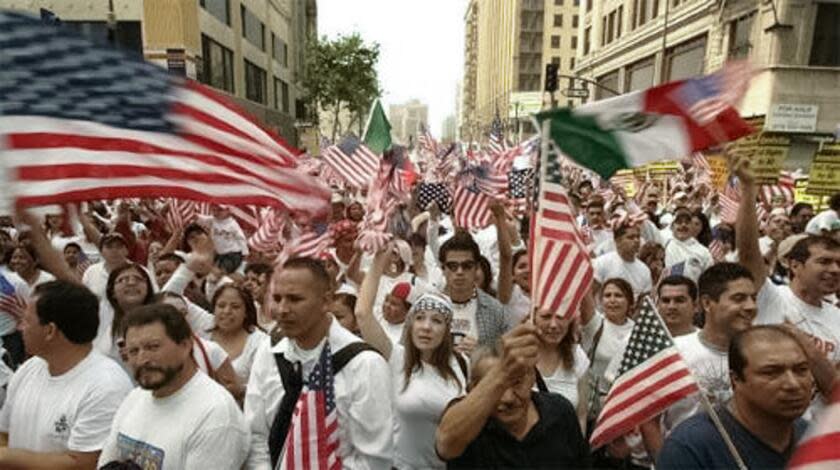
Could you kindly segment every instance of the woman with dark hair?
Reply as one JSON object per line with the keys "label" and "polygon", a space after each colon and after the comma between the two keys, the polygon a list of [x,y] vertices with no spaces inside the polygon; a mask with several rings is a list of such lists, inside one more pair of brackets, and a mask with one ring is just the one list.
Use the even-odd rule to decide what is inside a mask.
{"label": "woman with dark hair", "polygon": [[661,244],[650,241],[644,244],[640,249],[638,258],[650,269],[652,286],[656,287],[661,277],[664,270],[665,250]]}
{"label": "woman with dark hair", "polygon": [[227,353],[242,387],[242,398],[244,398],[245,385],[248,381],[252,364],[259,348],[268,344],[269,337],[260,328],[257,323],[257,314],[256,307],[250,294],[245,290],[232,284],[227,284],[217,289],[211,303],[215,320],[214,326],[212,330],[211,339],[220,345]]}
{"label": "woman with dark hair", "polygon": [[358,336],[361,336],[355,314],[355,310],[357,302],[357,297],[354,290],[348,286],[342,286],[336,293],[333,298],[329,311],[344,328]]}
{"label": "woman with dark hair", "polygon": [[484,255],[480,256],[478,261],[479,273],[476,282],[479,288],[483,290],[486,293],[494,297],[496,296],[496,293],[492,286],[493,277],[492,268],[488,259]]}
{"label": "woman with dark hair", "polygon": [[35,249],[31,244],[21,243],[13,249],[9,263],[9,268],[25,281],[30,288],[34,288],[38,285],[56,279],[53,275],[39,268],[38,261],[38,257]]}
{"label": "woman with dark hair", "polygon": [[708,217],[700,210],[695,210],[691,216],[691,231],[694,238],[704,246],[708,248],[713,238],[710,223]]}
{"label": "woman with dark hair", "polygon": [[106,298],[100,302],[100,321],[98,333],[93,345],[102,352],[116,359],[120,358],[119,350],[123,344],[123,333],[121,325],[123,319],[128,311],[139,306],[150,304],[155,293],[150,276],[141,265],[133,263],[126,263],[114,269],[110,272],[106,286]]}
{"label": "woman with dark hair", "polygon": [[451,304],[442,294],[424,293],[411,307],[407,314],[401,342],[392,342],[373,314],[374,299],[391,250],[390,246],[374,256],[373,264],[364,279],[356,309],[356,315],[363,338],[381,353],[388,360],[392,374],[396,424],[394,467],[399,469],[430,468],[445,468],[445,463],[440,460],[435,450],[435,432],[443,411],[451,400],[464,392],[467,381],[466,360],[454,352],[451,328],[453,312]]}
{"label": "woman with dark hair", "polygon": [[547,310],[541,310],[535,315],[534,324],[539,332],[540,344],[538,355],[537,369],[548,391],[563,395],[576,409],[582,432],[586,434],[587,406],[587,384],[586,375],[590,362],[583,349],[579,344],[575,332],[575,321],[571,318],[565,318],[558,314]]}
{"label": "woman with dark hair", "polygon": [[605,379],[605,374],[611,361],[623,352],[634,326],[632,315],[634,304],[633,290],[628,282],[619,278],[610,278],[605,281],[600,291],[600,309],[596,309],[593,301],[589,298],[581,304],[582,338],[581,343],[591,362],[589,381],[590,390],[589,407],[589,419],[596,419],[601,410],[601,406],[610,386],[610,381]]}

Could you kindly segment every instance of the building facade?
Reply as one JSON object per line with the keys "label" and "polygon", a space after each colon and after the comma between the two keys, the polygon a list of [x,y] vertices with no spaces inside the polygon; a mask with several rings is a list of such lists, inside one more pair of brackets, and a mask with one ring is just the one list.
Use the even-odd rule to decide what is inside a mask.
{"label": "building facade", "polygon": [[65,27],[73,28],[101,41],[108,37],[108,17],[114,18],[115,43],[143,54],[145,59],[206,84],[227,95],[268,127],[273,128],[293,144],[299,144],[297,127],[306,127],[305,90],[303,72],[307,40],[316,36],[317,9],[315,0],[113,0],[114,12],[109,12],[109,2],[101,0],[46,0],[35,2],[24,0],[1,0],[0,6],[37,13],[40,8],[48,9],[60,18]]}
{"label": "building facade", "polygon": [[418,100],[414,99],[402,104],[392,105],[389,107],[388,118],[392,128],[392,136],[396,139],[397,143],[408,146],[416,142],[416,138],[422,127],[428,128],[428,107]]}
{"label": "building facade", "polygon": [[582,39],[574,72],[597,82],[601,87],[591,86],[591,99],[601,99],[620,93],[641,90],[657,84],[713,72],[730,59],[748,59],[757,70],[740,109],[742,116],[752,118],[759,128],[783,138],[788,144],[786,166],[806,168],[815,154],[840,124],[840,22],[840,3],[832,1],[775,0],[767,3],[742,0],[610,0],[602,1],[584,0],[578,9],[581,19],[578,34]]}
{"label": "building facade", "polygon": [[[568,78],[562,77],[572,75],[575,68],[577,58],[576,53],[580,39],[578,33],[580,22],[580,0],[546,0],[545,5],[543,45],[543,62],[541,82],[545,84],[545,65],[553,63],[558,65],[558,72],[561,76],[557,84],[561,91],[568,88],[578,88],[578,83],[571,84]],[[559,104],[573,106],[579,100],[564,97],[561,92],[556,95]]]}
{"label": "building facade", "polygon": [[460,133],[462,138],[468,140],[481,140],[489,131],[491,122],[498,115],[511,127],[508,116],[512,95],[518,92],[538,92],[542,89],[545,0],[471,0],[468,6],[465,18],[465,66],[463,84]]}

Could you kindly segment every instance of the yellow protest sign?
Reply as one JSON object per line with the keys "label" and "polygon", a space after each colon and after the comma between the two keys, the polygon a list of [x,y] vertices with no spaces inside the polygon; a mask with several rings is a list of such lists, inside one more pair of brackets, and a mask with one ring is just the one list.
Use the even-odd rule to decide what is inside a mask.
{"label": "yellow protest sign", "polygon": [[624,189],[625,194],[629,197],[635,196],[636,190],[634,171],[629,169],[625,170],[618,170],[610,179],[611,183]]}
{"label": "yellow protest sign", "polygon": [[810,169],[807,193],[815,196],[826,195],[831,195],[840,191],[840,144],[824,144],[822,149],[816,153]]}
{"label": "yellow protest sign", "polygon": [[707,154],[706,159],[711,169],[710,177],[714,188],[718,190],[723,190],[726,184],[729,172],[726,157],[718,154],[708,155]]}
{"label": "yellow protest sign", "polygon": [[825,204],[827,204],[828,196],[817,196],[806,193],[809,184],[809,180],[808,176],[803,178],[800,178],[795,181],[794,194],[794,201],[797,203],[802,202],[810,204],[817,210]]}

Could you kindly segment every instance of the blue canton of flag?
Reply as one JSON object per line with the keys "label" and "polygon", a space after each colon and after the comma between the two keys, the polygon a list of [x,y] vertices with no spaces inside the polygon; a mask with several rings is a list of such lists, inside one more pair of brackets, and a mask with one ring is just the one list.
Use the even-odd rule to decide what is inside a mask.
{"label": "blue canton of flag", "polygon": [[681,108],[695,121],[702,126],[714,121],[718,115],[725,111],[732,105],[735,98],[733,91],[727,88],[725,72],[721,72],[687,80],[675,90],[674,97]]}

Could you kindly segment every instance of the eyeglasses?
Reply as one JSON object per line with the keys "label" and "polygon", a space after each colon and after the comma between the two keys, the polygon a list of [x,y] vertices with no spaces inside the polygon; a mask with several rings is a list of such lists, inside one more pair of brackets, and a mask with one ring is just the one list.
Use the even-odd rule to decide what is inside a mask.
{"label": "eyeglasses", "polygon": [[467,261],[459,262],[451,261],[444,263],[444,267],[448,270],[454,272],[458,271],[459,267],[465,271],[474,270],[476,267],[476,261]]}

